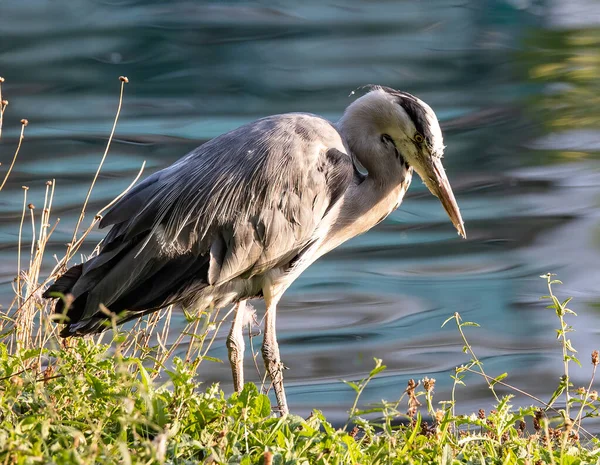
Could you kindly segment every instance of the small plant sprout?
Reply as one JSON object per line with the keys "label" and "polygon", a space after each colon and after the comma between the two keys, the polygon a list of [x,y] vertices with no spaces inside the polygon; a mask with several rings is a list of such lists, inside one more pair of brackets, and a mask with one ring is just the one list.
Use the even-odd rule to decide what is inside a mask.
{"label": "small plant sprout", "polygon": [[[17,147],[15,151],[11,162],[2,182],[0,185],[0,192],[4,188],[16,161],[21,148],[24,137],[24,132],[29,123],[27,119],[21,119],[21,129]],[[2,106],[2,110],[0,114],[3,114],[5,106],[3,102]],[[0,128],[1,131],[1,125]]]}
{"label": "small plant sprout", "polygon": [[564,392],[565,400],[565,418],[570,418],[570,411],[571,401],[570,390],[572,386],[569,375],[569,363],[572,361],[581,366],[580,362],[575,355],[577,352],[573,347],[571,341],[568,337],[569,333],[573,332],[572,326],[566,324],[565,317],[568,314],[575,316],[577,314],[567,307],[572,298],[570,297],[562,302],[554,295],[552,286],[558,284],[563,284],[560,280],[552,278],[556,275],[550,273],[540,276],[547,281],[548,295],[541,296],[541,299],[546,299],[553,302],[545,308],[554,309],[556,314],[559,319],[560,327],[556,330],[557,338],[561,342],[564,372],[560,379],[559,385],[548,403],[550,407]]}

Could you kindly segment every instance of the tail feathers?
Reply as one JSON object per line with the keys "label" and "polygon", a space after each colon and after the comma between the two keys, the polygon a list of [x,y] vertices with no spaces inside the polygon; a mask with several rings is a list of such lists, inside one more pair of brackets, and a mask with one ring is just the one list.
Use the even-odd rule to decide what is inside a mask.
{"label": "tail feathers", "polygon": [[101,311],[100,305],[104,304],[115,315],[115,323],[120,324],[180,301],[191,292],[206,286],[206,277],[209,266],[209,255],[198,256],[191,252],[174,257],[166,256],[151,248],[152,243],[143,249],[143,253],[138,256],[138,246],[141,241],[111,248],[82,265],[73,266],[43,293],[44,298],[57,298],[56,293],[70,295],[68,299],[60,299],[55,302],[55,313],[66,314],[67,319],[60,333],[61,337],[80,336],[101,332],[111,327],[112,318]]}
{"label": "tail feathers", "polygon": [[[43,298],[54,298],[58,296],[54,294],[61,294],[65,295],[69,293],[82,274],[82,264],[72,267],[68,270],[49,287],[43,294]],[[61,298],[56,302],[55,309],[55,313],[63,313],[65,302]]]}
{"label": "tail feathers", "polygon": [[57,297],[50,294],[57,293],[66,294],[71,290],[76,282],[80,277],[82,273],[82,269],[83,265],[80,264],[72,267],[61,276],[43,293],[43,297],[48,298]]}
{"label": "tail feathers", "polygon": [[88,319],[82,320],[72,324],[68,323],[61,329],[60,336],[64,338],[75,336],[75,337],[98,333],[102,332],[110,327],[110,322],[107,318],[93,317]]}

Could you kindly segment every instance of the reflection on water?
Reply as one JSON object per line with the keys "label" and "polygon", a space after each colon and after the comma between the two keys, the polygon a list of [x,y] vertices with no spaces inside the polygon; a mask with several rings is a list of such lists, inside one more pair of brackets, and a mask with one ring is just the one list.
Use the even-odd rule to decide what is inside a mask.
{"label": "reflection on water", "polygon": [[[52,253],[64,250],[108,134],[117,101],[119,74],[130,78],[116,139],[92,198],[94,211],[127,186],[145,159],[149,171],[164,167],[203,141],[262,115],[288,111],[311,111],[336,120],[349,102],[348,93],[365,83],[381,83],[413,92],[431,104],[444,124],[447,145],[446,164],[470,237],[460,241],[439,204],[416,180],[400,209],[374,230],[351,241],[317,262],[292,286],[280,305],[279,334],[292,409],[302,414],[315,407],[341,419],[352,403],[353,392],[338,380],[359,378],[373,366],[372,357],[383,358],[389,369],[366,390],[364,401],[398,398],[410,377],[435,376],[439,400],[448,398],[453,368],[467,360],[456,329],[440,324],[456,311],[483,326],[467,335],[492,376],[508,371],[510,382],[544,398],[552,391],[559,377],[560,357],[553,335],[554,317],[537,302],[545,287],[538,275],[553,270],[567,283],[559,292],[576,297],[576,344],[584,360],[597,341],[600,271],[598,267],[600,172],[596,157],[600,147],[599,112],[600,28],[591,12],[599,8],[590,0],[569,3],[549,1],[384,2],[237,3],[60,1],[1,2],[2,36],[0,43],[0,72],[7,80],[3,90],[10,103],[5,119],[0,159],[4,163],[12,156],[21,117],[30,119],[25,143],[9,184],[0,195],[0,267],[2,304],[8,302],[16,268],[15,249],[22,202],[21,185],[29,185],[29,199],[41,205],[46,179],[56,178],[55,214],[62,219],[52,240]],[[491,398],[481,379],[469,376],[458,394],[464,411],[490,405]],[[212,364],[201,373],[203,380],[231,383],[228,365]],[[224,334],[219,336],[211,355],[226,359]],[[570,20],[580,9],[589,13],[585,23]],[[249,357],[245,367],[253,380],[260,379]],[[588,369],[575,372],[575,385],[585,382]],[[104,235],[96,231],[87,251]]]}

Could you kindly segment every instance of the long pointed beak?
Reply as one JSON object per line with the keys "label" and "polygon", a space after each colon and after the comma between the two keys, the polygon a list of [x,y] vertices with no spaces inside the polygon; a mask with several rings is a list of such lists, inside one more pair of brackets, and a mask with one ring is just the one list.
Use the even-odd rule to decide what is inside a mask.
{"label": "long pointed beak", "polygon": [[428,157],[424,164],[424,171],[422,178],[432,194],[438,197],[460,236],[466,239],[466,233],[458,205],[456,201],[451,187],[440,158]]}

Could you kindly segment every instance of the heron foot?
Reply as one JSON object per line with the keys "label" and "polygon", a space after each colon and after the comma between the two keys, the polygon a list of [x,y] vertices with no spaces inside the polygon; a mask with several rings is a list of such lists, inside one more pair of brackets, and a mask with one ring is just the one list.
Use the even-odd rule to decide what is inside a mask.
{"label": "heron foot", "polygon": [[272,385],[274,389],[278,406],[277,409],[282,416],[289,413],[283,382],[283,370],[286,369],[280,358],[278,344],[276,340],[267,340],[266,335],[265,336],[265,342],[263,343],[262,350],[263,357],[266,370],[270,377]]}

